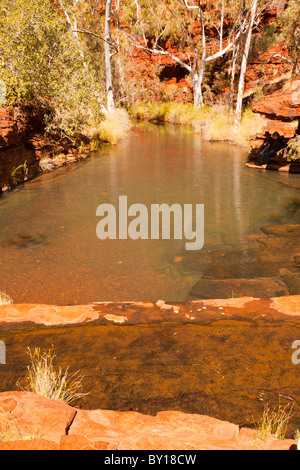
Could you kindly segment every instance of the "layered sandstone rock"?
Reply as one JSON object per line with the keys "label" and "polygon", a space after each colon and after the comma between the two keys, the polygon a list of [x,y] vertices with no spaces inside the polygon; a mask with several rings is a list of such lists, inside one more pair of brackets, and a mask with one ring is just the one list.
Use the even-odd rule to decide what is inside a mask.
{"label": "layered sandstone rock", "polygon": [[[265,124],[263,132],[251,136],[250,143],[251,151],[249,157],[250,161],[257,161],[256,150],[262,144],[264,137],[264,133],[268,131],[271,135],[276,131],[287,141],[300,132],[300,80],[282,80],[269,87],[264,98],[256,103],[252,107],[253,111],[262,115],[265,117]],[[272,159],[271,163],[268,165],[268,169],[298,173],[300,172],[300,164],[297,162],[289,163],[280,156]]]}
{"label": "layered sandstone rock", "polygon": [[256,103],[253,107],[253,111],[267,116],[272,119],[278,119],[282,121],[291,121],[296,119],[300,119],[300,80],[296,80],[291,82],[287,82],[283,89],[276,92],[266,97],[262,100]]}
{"label": "layered sandstone rock", "polygon": [[[90,151],[90,147],[86,138],[80,135],[74,137],[73,142],[68,139],[63,139],[45,134],[44,117],[44,113],[42,109],[28,105],[21,104],[10,107],[0,108],[0,193],[16,185],[34,177],[43,171],[55,168],[82,158],[86,158]],[[49,157],[44,166],[39,163],[45,156]],[[82,146],[80,152],[78,150],[78,145]],[[53,155],[61,157],[53,159]]]}

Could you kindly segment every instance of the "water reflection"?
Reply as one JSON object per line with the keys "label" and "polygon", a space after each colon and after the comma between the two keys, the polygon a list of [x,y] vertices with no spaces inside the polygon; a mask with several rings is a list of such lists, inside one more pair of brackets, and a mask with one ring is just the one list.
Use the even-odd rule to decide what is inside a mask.
{"label": "water reflection", "polygon": [[152,204],[205,204],[205,245],[203,251],[220,248],[225,249],[229,243],[241,249],[245,235],[259,230],[261,226],[274,222],[276,216],[282,223],[299,222],[299,179],[297,175],[279,174],[275,172],[258,172],[245,167],[247,152],[243,149],[225,144],[203,142],[200,138],[179,127],[144,126],[135,129],[132,135],[115,146],[103,146],[96,156],[82,163],[63,168],[42,176],[0,199],[0,290],[4,290],[17,302],[40,302],[62,304],[86,303],[90,301],[113,300],[156,300],[161,297],[170,300],[184,300],[190,288],[199,279],[199,273],[192,272],[175,260],[184,254],[185,240],[99,240],[96,236],[96,210],[99,204],[107,203],[117,206],[119,195],[127,195],[129,204],[142,203],[149,209]]}

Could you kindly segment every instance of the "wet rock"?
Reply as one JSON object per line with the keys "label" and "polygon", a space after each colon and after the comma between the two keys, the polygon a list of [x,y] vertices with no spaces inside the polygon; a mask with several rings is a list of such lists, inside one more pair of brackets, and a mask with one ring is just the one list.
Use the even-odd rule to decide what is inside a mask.
{"label": "wet rock", "polygon": [[258,239],[257,242],[258,246],[260,246],[260,251],[259,258],[263,261],[267,261],[276,263],[283,262],[283,268],[285,264],[289,264],[293,263],[294,259],[294,255],[300,251],[300,237],[294,237],[294,238],[286,236],[287,237],[267,237]]}
{"label": "wet rock", "polygon": [[242,260],[245,262],[255,261],[259,256],[259,251],[261,248],[255,239],[256,246],[253,248],[250,243],[244,250],[236,250],[230,247],[224,247],[224,249],[213,250],[205,251],[200,250],[199,252],[192,253],[185,256],[183,260],[182,265],[187,269],[198,271],[203,271],[207,267],[211,265],[220,264],[231,264],[238,263]]}
{"label": "wet rock", "polygon": [[242,262],[234,264],[220,264],[211,266],[206,268],[203,274],[202,279],[232,279],[236,278],[243,279],[249,279],[257,277],[276,277],[279,273],[279,269],[281,266],[281,264],[276,264],[268,262],[253,261],[246,263]]}
{"label": "wet rock", "polygon": [[269,236],[280,237],[300,237],[300,224],[295,224],[291,225],[271,225],[265,226],[261,228],[262,232],[263,232]]}
{"label": "wet rock", "polygon": [[228,279],[212,280],[200,279],[193,287],[189,293],[189,297],[192,299],[204,299],[217,298],[222,299],[226,298],[250,296],[256,298],[267,298],[289,295],[289,290],[286,284],[279,278],[273,278],[243,279]]}
{"label": "wet rock", "polygon": [[299,295],[300,293],[300,275],[296,273],[294,273],[286,269],[285,269],[281,271],[281,278],[288,287],[290,295]]}
{"label": "wet rock", "polygon": [[296,266],[300,268],[300,254],[296,253],[298,254],[295,254],[293,260]]}

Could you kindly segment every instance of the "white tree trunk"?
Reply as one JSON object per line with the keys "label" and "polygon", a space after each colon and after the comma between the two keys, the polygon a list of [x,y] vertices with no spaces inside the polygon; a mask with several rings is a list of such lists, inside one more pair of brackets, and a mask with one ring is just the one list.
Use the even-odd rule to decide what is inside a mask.
{"label": "white tree trunk", "polygon": [[114,110],[115,108],[113,92],[112,83],[112,74],[111,61],[110,40],[110,36],[111,38],[110,31],[111,14],[112,6],[112,0],[106,0],[105,21],[105,59],[106,81],[107,107],[107,111],[110,112]]}
{"label": "white tree trunk", "polygon": [[233,116],[234,101],[235,81],[236,68],[238,55],[239,49],[239,44],[236,44],[233,49],[233,53],[231,69],[230,89],[229,98],[229,114]]}
{"label": "white tree trunk", "polygon": [[199,73],[194,73],[192,74],[193,82],[193,90],[194,106],[197,110],[197,108],[201,108],[204,106],[202,90],[202,86],[204,75],[205,65],[205,60],[202,60],[202,61]]}
{"label": "white tree trunk", "polygon": [[[160,55],[167,55],[187,70],[191,74],[193,81],[193,86],[194,104],[195,108],[203,107],[204,106],[202,90],[202,86],[206,64],[209,62],[216,60],[228,53],[230,49],[234,46],[239,39],[242,33],[243,27],[245,27],[246,21],[245,19],[239,32],[231,37],[226,46],[224,46],[223,41],[224,17],[224,2],[222,2],[221,27],[220,28],[220,47],[218,52],[209,56],[206,55],[207,49],[204,19],[200,0],[198,0],[198,6],[189,4],[188,0],[184,0],[186,7],[190,10],[197,10],[201,25],[202,37],[202,55],[200,69],[198,73],[198,67],[192,67],[188,65],[182,60],[173,54],[160,48],[156,48],[157,42],[156,39],[154,48],[150,48],[137,43],[131,43],[134,47],[153,53]],[[147,42],[145,36],[144,31],[143,33],[144,41]],[[136,0],[136,4],[139,5],[138,0]],[[139,12],[138,14],[138,22],[139,20]],[[258,0],[255,0],[257,4]]]}
{"label": "white tree trunk", "polygon": [[236,109],[235,122],[235,130],[240,126],[242,114],[242,104],[244,91],[245,81],[245,76],[247,68],[247,65],[250,48],[251,42],[254,23],[258,4],[258,0],[253,0],[251,10],[251,18],[249,24],[247,36],[242,58],[241,68],[240,75],[238,90]]}

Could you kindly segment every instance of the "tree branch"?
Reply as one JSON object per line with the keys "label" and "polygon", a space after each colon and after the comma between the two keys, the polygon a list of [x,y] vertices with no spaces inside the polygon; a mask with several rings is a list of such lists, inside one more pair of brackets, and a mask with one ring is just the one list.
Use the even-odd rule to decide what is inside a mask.
{"label": "tree branch", "polygon": [[154,49],[135,44],[132,43],[132,46],[139,49],[143,50],[147,52],[153,53],[159,55],[166,55],[168,56],[178,63],[192,74],[194,73],[193,68],[188,65],[176,56],[171,53],[170,52],[157,49]]}
{"label": "tree branch", "polygon": [[116,50],[115,54],[116,53],[119,53],[119,51],[116,45],[113,43],[107,40],[102,36],[93,32],[86,30],[78,30],[80,29],[73,30],[72,28],[72,32],[81,33],[91,35],[95,37],[100,39],[108,44]]}

